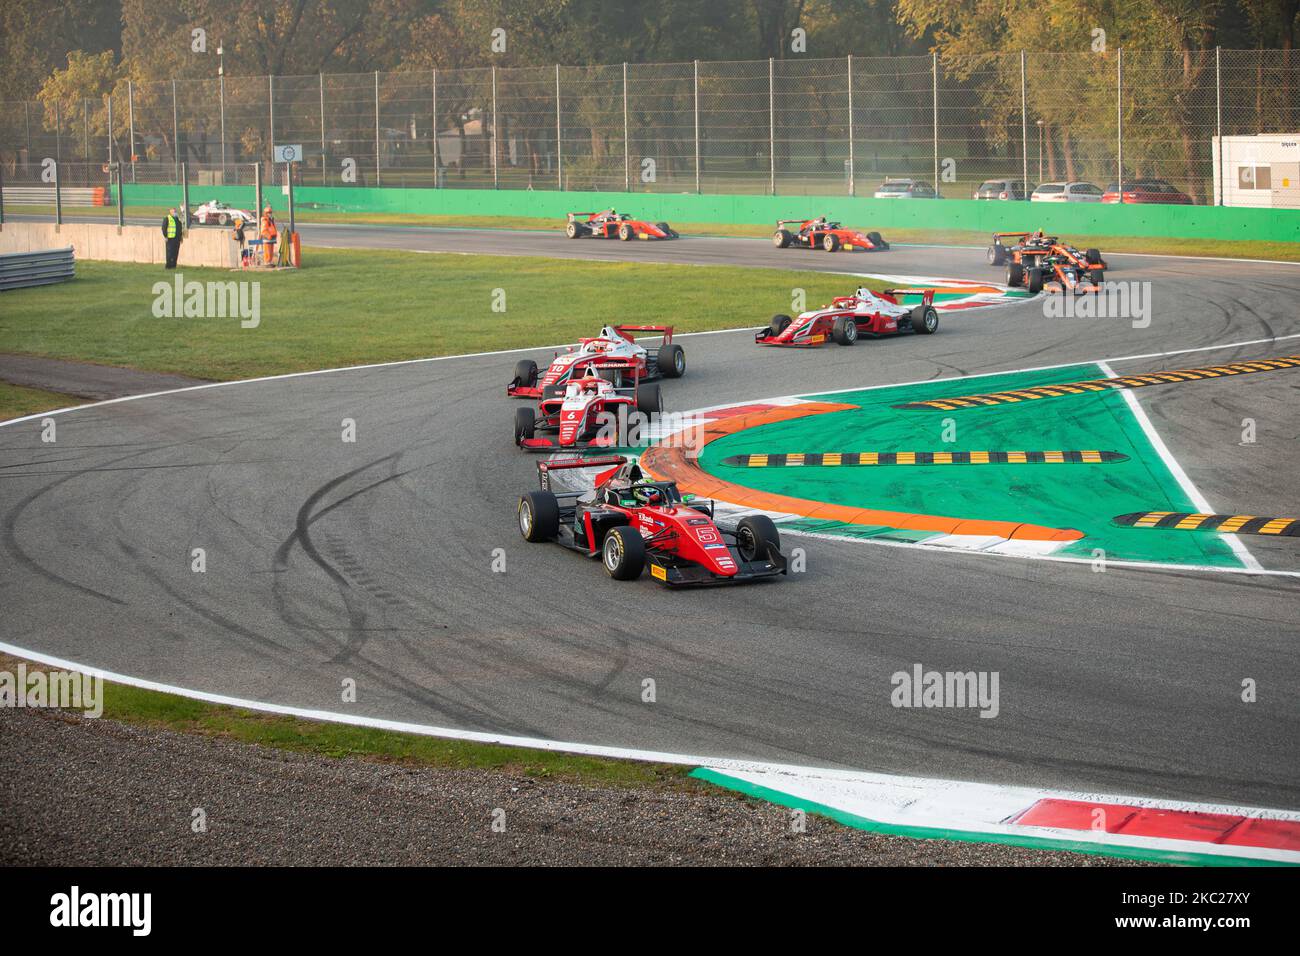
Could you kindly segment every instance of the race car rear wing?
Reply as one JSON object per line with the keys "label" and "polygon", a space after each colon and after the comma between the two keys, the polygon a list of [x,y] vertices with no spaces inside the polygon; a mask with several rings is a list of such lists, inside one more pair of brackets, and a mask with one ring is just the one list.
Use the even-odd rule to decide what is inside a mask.
{"label": "race car rear wing", "polygon": [[884,294],[896,296],[907,295],[922,295],[922,305],[929,306],[933,304],[934,297],[936,289],[931,288],[927,289],[917,288],[900,288],[883,290]]}
{"label": "race car rear wing", "polygon": [[[627,456],[617,455],[610,455],[585,458],[580,457],[544,460],[537,462],[539,485],[542,490],[550,490],[550,472],[564,470],[597,467],[611,469],[620,467],[628,461]],[[568,494],[578,495],[583,492],[573,492]],[[597,480],[595,484],[599,484],[601,480]]]}
{"label": "race car rear wing", "polygon": [[664,345],[671,342],[673,333],[673,326],[657,325],[628,325],[613,325],[614,330],[619,333],[630,342],[635,338],[629,333],[636,332],[652,332],[659,333],[663,338]]}
{"label": "race car rear wing", "polygon": [[566,214],[566,221],[575,221],[575,217],[582,216],[588,217],[588,219],[611,211],[609,210],[601,210],[603,211],[577,212],[570,212]]}
{"label": "race car rear wing", "polygon": [[811,217],[809,218],[781,219],[777,221],[777,227],[779,228],[788,224],[795,223],[804,224],[802,223],[817,221],[818,218],[823,219],[826,217]]}

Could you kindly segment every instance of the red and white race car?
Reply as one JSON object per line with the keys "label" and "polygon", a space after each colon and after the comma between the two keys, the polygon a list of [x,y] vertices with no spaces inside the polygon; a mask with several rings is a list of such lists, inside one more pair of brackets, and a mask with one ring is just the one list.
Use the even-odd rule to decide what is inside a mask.
{"label": "red and white race car", "polygon": [[[608,448],[620,445],[632,411],[654,416],[663,410],[658,384],[641,385],[634,379],[630,387],[619,387],[599,374],[605,367],[597,365],[588,367],[582,377],[570,378],[560,392],[549,391],[536,408],[520,408],[516,410],[514,430],[515,442],[521,448],[531,451],[583,448]],[[555,434],[538,436],[538,431],[550,432]]]}
{"label": "red and white race car", "polygon": [[598,212],[572,212],[567,214],[565,233],[569,239],[589,237],[627,241],[634,239],[672,239],[680,237],[666,222],[652,223],[635,219],[626,214],[618,214],[613,208]]}
{"label": "red and white race car", "polygon": [[220,200],[212,200],[196,207],[192,212],[190,218],[192,223],[226,225],[238,219],[248,223],[256,223],[256,218],[251,212],[234,207]]}
{"label": "red and white race car", "polygon": [[[643,473],[634,458],[611,456],[599,458],[572,458],[538,462],[540,488],[522,495],[516,508],[521,535],[529,542],[552,542],[592,558],[599,557],[609,576],[616,580],[635,580],[649,564],[651,577],[667,586],[696,586],[737,583],[787,574],[787,560],[780,551],[780,534],[769,516],[757,514],[742,518],[732,527],[723,528],[714,523],[714,503],[681,493],[673,481],[655,481]],[[551,488],[551,474],[561,469],[603,467],[590,491],[556,491]]]}
{"label": "red and white race car", "polygon": [[[839,222],[831,221],[823,216],[815,219],[802,220],[798,219],[778,220],[776,229],[773,235],[773,243],[777,248],[798,247],[809,249],[822,249],[828,252],[859,249],[870,251],[881,251],[889,249],[889,245],[878,232],[862,232],[858,230],[845,228]],[[788,230],[786,226],[798,223],[798,229]]]}
{"label": "red and white race car", "polygon": [[[934,289],[893,289],[876,293],[862,286],[852,296],[836,297],[830,306],[802,313],[794,319],[787,315],[779,314],[773,317],[768,328],[760,330],[755,337],[756,342],[763,345],[798,347],[818,346],[830,340],[842,345],[851,345],[862,335],[883,336],[909,331],[921,334],[931,334],[938,329],[938,314],[933,305]],[[898,297],[905,294],[922,295],[922,302],[913,308],[899,303]]]}
{"label": "red and white race car", "polygon": [[[602,366],[605,376],[620,388],[634,381],[649,381],[661,378],[680,378],[686,370],[684,352],[680,346],[672,342],[673,330],[672,326],[636,325],[605,325],[596,337],[584,338],[566,352],[558,353],[540,380],[538,366],[533,360],[522,360],[516,365],[514,378],[507,388],[508,397],[543,398],[549,392],[558,394],[570,380],[585,376],[592,366]],[[633,332],[655,332],[662,337],[661,344],[647,348],[638,343],[633,336]]]}

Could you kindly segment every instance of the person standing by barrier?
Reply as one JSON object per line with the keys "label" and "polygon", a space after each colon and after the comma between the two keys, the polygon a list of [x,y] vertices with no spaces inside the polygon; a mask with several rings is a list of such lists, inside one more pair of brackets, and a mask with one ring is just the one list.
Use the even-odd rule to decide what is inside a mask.
{"label": "person standing by barrier", "polygon": [[277,236],[277,229],[271,206],[268,204],[263,211],[260,234],[263,241],[264,264],[270,266],[274,264],[275,247]]}
{"label": "person standing by barrier", "polygon": [[246,224],[241,216],[235,216],[232,237],[237,244],[237,248],[240,268],[247,268],[248,251],[246,247],[246,234],[245,230]]}
{"label": "person standing by barrier", "polygon": [[182,223],[177,215],[176,209],[172,207],[164,218],[161,231],[166,243],[166,269],[175,269],[177,265],[178,254],[183,237]]}

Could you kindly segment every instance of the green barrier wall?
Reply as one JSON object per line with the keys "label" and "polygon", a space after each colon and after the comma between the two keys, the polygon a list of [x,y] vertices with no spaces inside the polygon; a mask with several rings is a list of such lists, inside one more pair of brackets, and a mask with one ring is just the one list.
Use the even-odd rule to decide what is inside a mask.
{"label": "green barrier wall", "polygon": [[[1040,228],[1066,235],[1179,237],[1290,242],[1300,240],[1300,210],[1283,210],[1186,206],[980,202],[969,200],[881,200],[839,197],[564,192],[550,191],[425,189],[295,186],[295,201],[299,207],[354,213],[561,218],[566,212],[614,207],[652,221],[712,223],[773,224],[777,219],[825,215],[858,227],[888,232],[890,228],[995,231]],[[126,185],[126,205],[169,205],[179,203],[180,190],[175,186]],[[251,208],[253,187],[190,187],[193,206],[214,198]],[[288,201],[279,187],[264,188],[264,196],[282,216]]]}

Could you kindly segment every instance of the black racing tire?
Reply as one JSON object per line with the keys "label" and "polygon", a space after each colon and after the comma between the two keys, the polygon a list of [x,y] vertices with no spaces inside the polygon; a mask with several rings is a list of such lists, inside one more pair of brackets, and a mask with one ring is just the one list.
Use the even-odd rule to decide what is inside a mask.
{"label": "black racing tire", "polygon": [[986,254],[987,260],[990,265],[997,266],[1003,264],[1006,260],[1006,248],[999,242],[989,246]]}
{"label": "black racing tire", "polygon": [[769,326],[769,337],[774,338],[780,336],[791,323],[792,320],[790,316],[782,314],[777,314],[772,317]]}
{"label": "black racing tire", "polygon": [[664,222],[659,222],[654,225],[669,238],[676,238],[677,234],[672,229],[668,223]]}
{"label": "black racing tire", "polygon": [[618,228],[618,238],[622,241],[630,241],[634,236],[634,232],[632,226],[628,223],[625,222],[620,224]]}
{"label": "black racing tire", "polygon": [[608,575],[615,580],[634,580],[641,575],[645,564],[645,542],[639,531],[629,525],[616,525],[606,532],[601,548],[602,563]]}
{"label": "black racing tire", "polygon": [[1104,282],[1104,270],[1100,269],[1090,270],[1090,277],[1095,284],[1099,286]]}
{"label": "black racing tire", "polygon": [[787,248],[793,240],[793,235],[787,230],[783,228],[778,228],[773,235],[773,243],[776,248]]}
{"label": "black racing tire", "polygon": [[858,335],[857,323],[852,316],[839,315],[833,321],[831,337],[834,342],[842,346],[851,346],[856,342]]}
{"label": "black racing tire", "polygon": [[827,252],[835,252],[839,250],[841,244],[838,236],[833,233],[828,232],[823,235],[821,243],[822,249]]}
{"label": "black racing tire", "polygon": [[580,225],[576,222],[570,221],[565,225],[565,234],[570,239],[576,239],[581,237],[582,233]]}
{"label": "black racing tire", "polygon": [[670,343],[660,348],[657,357],[657,365],[660,375],[665,378],[680,378],[686,370],[686,362],[683,349],[675,343]]}
{"label": "black racing tire", "polygon": [[913,308],[911,315],[911,324],[913,331],[917,334],[932,334],[938,329],[939,319],[937,311],[933,306],[920,305]]}
{"label": "black racing tire", "polygon": [[1012,262],[1007,265],[1007,274],[1006,281],[1007,285],[1012,287],[1025,285],[1025,271],[1023,264]]}
{"label": "black racing tire", "polygon": [[637,390],[637,410],[645,415],[662,413],[662,399],[658,383],[640,384]]}
{"label": "black racing tire", "polygon": [[1089,265],[1096,265],[1101,264],[1102,261],[1100,251],[1095,248],[1090,248],[1085,251],[1085,259]]}
{"label": "black racing tire", "polygon": [[538,377],[538,368],[535,362],[531,360],[521,360],[516,364],[513,384],[520,386],[532,387],[536,385]]}
{"label": "black racing tire", "polygon": [[768,555],[768,544],[780,551],[780,535],[773,521],[765,514],[746,516],[738,522],[735,533],[737,549],[743,562],[767,560]]}
{"label": "black racing tire", "polygon": [[514,428],[515,443],[520,446],[523,440],[535,437],[536,411],[530,407],[516,408]]}
{"label": "black racing tire", "polygon": [[867,233],[867,237],[876,248],[884,251],[890,248],[889,243],[883,238],[879,232],[873,231]]}
{"label": "black racing tire", "polygon": [[526,493],[519,499],[517,514],[520,531],[525,540],[536,543],[554,540],[559,530],[559,511],[558,500],[554,494],[545,490],[534,490]]}
{"label": "black racing tire", "polygon": [[1031,294],[1036,294],[1042,291],[1044,278],[1042,269],[1037,267],[1027,269],[1026,278],[1026,287]]}

